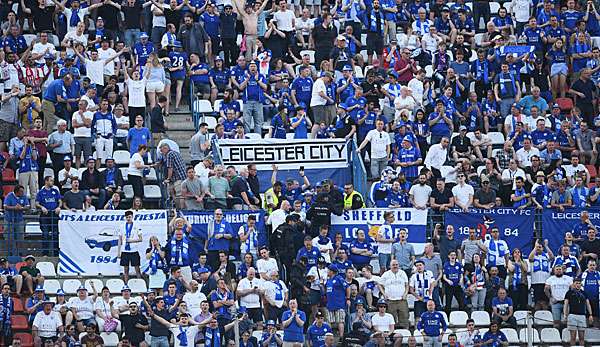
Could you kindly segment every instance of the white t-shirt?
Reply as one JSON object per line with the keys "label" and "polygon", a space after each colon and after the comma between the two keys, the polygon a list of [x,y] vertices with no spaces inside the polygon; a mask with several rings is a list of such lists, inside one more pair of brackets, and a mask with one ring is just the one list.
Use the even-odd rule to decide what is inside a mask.
{"label": "white t-shirt", "polygon": [[457,185],[452,188],[452,192],[456,200],[462,204],[463,205],[467,205],[469,202],[469,196],[475,195],[474,194],[474,190],[472,186],[468,184],[464,184],[463,186]]}
{"label": "white t-shirt", "polygon": [[[393,240],[395,237],[393,230],[389,224],[382,224],[378,229],[378,235],[380,239],[391,240]],[[392,244],[391,242],[385,243],[381,242],[377,242],[378,248],[378,252],[381,254],[391,254],[392,248]]]}
{"label": "white t-shirt", "polygon": [[531,0],[512,0],[509,6],[514,15],[516,21],[523,23],[528,21],[530,14],[530,8],[533,4]]}
{"label": "white t-shirt", "polygon": [[377,313],[372,316],[371,321],[374,330],[378,331],[387,332],[391,332],[390,327],[390,325],[394,325],[395,323],[394,317],[389,313],[384,313],[383,317],[378,313]]}
{"label": "white t-shirt", "polygon": [[328,240],[329,242],[325,244],[320,244],[319,242],[319,238],[317,235],[312,241],[312,245],[318,249],[323,257],[324,257],[327,263],[331,263],[330,252],[334,250],[332,243],[330,239]]}
{"label": "white t-shirt", "polygon": [[[111,48],[109,48],[105,50],[103,49],[98,49],[98,54],[99,60],[105,61],[109,58],[116,54],[115,50]],[[103,74],[111,76],[115,74],[115,62],[114,60],[104,65]]]}
{"label": "white t-shirt", "polygon": [[[128,299],[126,299],[121,296],[114,298],[114,301],[113,308],[120,311],[119,312],[119,313],[124,315],[128,315],[130,314],[129,309],[129,304],[134,302],[140,305],[141,301],[142,300],[131,297]],[[124,311],[122,311],[118,310],[122,307],[126,307],[128,309]]]}
{"label": "white t-shirt", "polygon": [[295,18],[294,12],[288,9],[284,10],[286,11],[278,11],[273,13],[273,19],[277,19],[277,27],[280,31],[289,32],[295,30],[293,26],[293,22]]}
{"label": "white t-shirt", "polygon": [[428,185],[426,184],[422,186],[420,184],[416,184],[411,187],[409,191],[409,195],[413,195],[414,199],[416,205],[421,206],[426,206],[427,203],[432,192],[432,188]]}
{"label": "white t-shirt", "polygon": [[[87,96],[88,95],[83,95],[82,97],[81,95],[81,100],[85,100],[87,103],[87,110],[91,110],[95,108],[97,107],[97,106],[93,99]],[[93,115],[93,112],[91,111],[89,112],[92,112]]]}
{"label": "white t-shirt", "polygon": [[[68,35],[68,34],[76,31],[77,25],[73,26],[70,25],[70,21],[72,13],[73,12],[71,8],[65,8],[63,11],[66,18]],[[84,17],[89,14],[88,13],[89,9],[87,8],[79,8],[77,12],[77,15],[82,22],[83,22],[85,18]],[[54,7],[54,4],[49,5]]]}
{"label": "white t-shirt", "polygon": [[[111,307],[109,303],[109,302],[104,301],[104,300],[100,295],[96,300],[94,307],[95,310],[99,310],[107,317],[111,317],[112,315]],[[117,306],[113,304],[113,308],[116,310]],[[110,298],[109,301],[111,301]]]}
{"label": "white t-shirt", "polygon": [[174,346],[176,347],[180,347],[181,345],[180,341],[177,337],[181,332],[185,332],[187,339],[188,343],[188,347],[190,345],[194,345],[193,340],[194,342],[195,338],[199,331],[197,326],[187,326],[185,327],[177,325],[171,325],[170,330],[175,338],[173,339],[174,341]]}
{"label": "white t-shirt", "polygon": [[[129,250],[125,250],[126,242],[126,229],[127,223],[124,223],[121,227],[120,234],[122,238],[123,243],[121,249],[122,252],[132,253],[139,252],[139,248],[142,244],[142,242],[129,242]],[[133,223],[131,231],[128,239],[138,239],[139,234],[143,234],[141,228],[137,227],[135,223]]]}
{"label": "white t-shirt", "polygon": [[144,78],[140,80],[127,79],[128,97],[129,95],[128,104],[129,107],[145,107],[146,105],[145,89],[147,80]]}
{"label": "white t-shirt", "polygon": [[278,280],[281,287],[281,291],[278,287],[274,282],[270,281],[263,281],[261,289],[265,290],[265,295],[271,299],[275,303],[277,307],[281,308],[283,305],[285,299],[285,295],[288,291],[287,287],[283,281]]}
{"label": "white t-shirt", "polygon": [[118,126],[126,124],[129,125],[129,118],[123,115],[120,117],[115,116],[115,118],[117,125],[116,137],[127,137],[128,135],[128,129],[123,129]]}
{"label": "white t-shirt", "polygon": [[258,244],[258,232],[255,227],[250,231],[246,225],[242,225],[238,230],[238,236],[242,237],[241,236],[247,233],[248,235],[247,239],[243,243],[240,239],[240,251],[242,255],[246,253],[251,253],[255,256],[257,254]]}
{"label": "white t-shirt", "polygon": [[[85,111],[82,115],[79,111],[75,111],[72,116],[72,120],[77,121],[78,124],[84,124],[84,118],[92,121],[94,116],[91,111]],[[74,134],[73,132],[74,137],[78,137],[91,138],[91,122],[89,127],[85,126],[81,126],[74,129]]]}
{"label": "white t-shirt", "polygon": [[[243,306],[247,308],[260,308],[260,298],[258,294],[249,294],[245,296],[240,296],[240,306]],[[237,289],[243,290],[247,290],[256,287],[261,288],[264,281],[261,279],[256,277],[251,281],[247,278],[242,278],[238,284]]]}
{"label": "white t-shirt", "polygon": [[71,309],[75,308],[79,319],[90,319],[94,317],[94,303],[91,297],[87,297],[83,300],[80,300],[79,297],[74,297],[69,299],[68,303],[68,307]]}
{"label": "white t-shirt", "polygon": [[130,159],[128,169],[128,175],[143,177],[143,169],[137,169],[135,165],[135,163],[139,161],[143,164],[143,159],[141,155],[138,152],[134,153]]}
{"label": "white t-shirt", "polygon": [[523,148],[519,149],[516,153],[516,158],[521,166],[531,166],[531,159],[534,155],[539,157],[540,154],[538,149],[535,147],[531,147],[529,151],[525,150],[525,148]]}
{"label": "white t-shirt", "polygon": [[574,177],[577,173],[584,172],[586,173],[587,177],[589,177],[589,173],[587,169],[584,165],[580,164],[579,163],[576,167],[571,164],[569,165],[562,166],[562,167],[565,171],[567,177]]}
{"label": "white t-shirt", "polygon": [[56,56],[56,51],[55,47],[52,43],[48,42],[45,44],[40,43],[42,42],[38,42],[34,44],[34,45],[31,52],[33,54],[42,54],[42,56],[37,60],[36,61],[37,64],[45,64],[44,54],[46,54],[46,52],[55,56]]}
{"label": "white t-shirt", "polygon": [[[59,181],[63,181],[67,175],[67,172],[64,168],[59,171],[58,176]],[[70,177],[71,176],[75,176],[79,177],[79,171],[73,167],[71,167],[68,173]],[[62,186],[63,189],[71,189],[71,178],[68,178],[65,183]]]}
{"label": "white t-shirt", "polygon": [[[67,41],[72,39],[74,46],[77,42],[85,46],[87,46],[88,41],[87,36],[83,33],[79,36],[75,30],[68,32],[65,36],[66,39],[67,37]],[[71,48],[67,48],[67,53],[72,55],[75,51]]]}
{"label": "white t-shirt", "polygon": [[564,275],[558,277],[553,275],[546,280],[546,285],[550,286],[551,296],[556,300],[560,301],[564,300],[566,294],[574,280],[570,276]]}
{"label": "white t-shirt", "polygon": [[35,317],[33,322],[33,326],[37,327],[39,336],[46,338],[52,337],[56,337],[58,328],[63,325],[61,315],[57,312],[52,311],[47,315],[42,311],[37,313]]}
{"label": "white t-shirt", "polygon": [[322,92],[326,94],[327,92],[326,86],[324,81],[322,78],[318,78],[313,85],[310,104],[311,107],[323,105],[326,105],[327,101],[328,100],[322,97],[321,97],[319,93]]}
{"label": "white t-shirt", "polygon": [[388,296],[390,300],[401,300],[406,292],[406,286],[408,283],[408,278],[403,270],[399,270],[395,273],[392,272],[392,270],[388,270],[380,277],[379,283],[384,287],[386,295]]}
{"label": "white t-shirt", "polygon": [[417,79],[418,78],[413,78],[413,79],[409,81],[408,86],[412,91],[412,95],[419,104],[422,104],[424,91],[424,87],[423,82]]}
{"label": "white t-shirt", "polygon": [[[104,60],[99,58],[94,61],[90,59],[86,59],[85,64],[87,73],[87,77],[89,77],[92,83],[99,85],[104,86]],[[90,106],[88,104],[88,109]]]}
{"label": "white t-shirt", "polygon": [[279,271],[277,263],[275,259],[274,258],[270,258],[266,260],[261,258],[262,259],[257,260],[256,264],[257,266],[257,270],[259,274],[265,273],[269,275],[271,271],[275,270]]}
{"label": "white t-shirt", "polygon": [[198,290],[194,293],[188,292],[183,296],[183,300],[187,305],[188,310],[191,316],[195,317],[201,313],[201,303],[207,299],[204,293]]}
{"label": "white t-shirt", "polygon": [[371,157],[374,159],[379,159],[388,157],[387,150],[387,146],[391,144],[390,136],[387,132],[383,131],[380,132],[376,129],[372,129],[366,134],[365,140],[370,141],[371,145]]}
{"label": "white t-shirt", "polygon": [[[158,9],[155,5],[151,5],[151,10],[153,13],[152,26],[155,27],[161,27],[166,28],[166,18],[163,13],[163,15],[157,15],[153,12]],[[170,5],[164,4],[163,9],[170,7],[168,6]]]}

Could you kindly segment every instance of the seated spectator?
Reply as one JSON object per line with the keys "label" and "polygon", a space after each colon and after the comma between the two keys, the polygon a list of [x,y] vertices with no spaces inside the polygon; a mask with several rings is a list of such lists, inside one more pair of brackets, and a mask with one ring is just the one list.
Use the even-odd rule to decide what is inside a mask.
{"label": "seated spectator", "polygon": [[73,211],[82,210],[84,209],[85,193],[79,190],[79,180],[77,177],[73,177],[70,183],[71,189],[65,192],[63,196],[62,203],[63,201],[62,208]]}
{"label": "seated spectator", "polygon": [[25,264],[20,268],[19,272],[26,287],[30,293],[34,293],[34,288],[39,287],[43,288],[44,283],[45,279],[35,265],[36,260],[34,256],[29,255],[24,258]]}
{"label": "seated spectator", "polygon": [[531,204],[531,194],[526,191],[524,183],[524,179],[520,177],[516,177],[515,182],[516,186],[514,192],[511,196],[511,200],[513,203],[513,207],[520,209],[528,208]]}
{"label": "seated spectator", "polygon": [[81,174],[81,181],[80,187],[86,195],[92,196],[97,198],[95,205],[97,209],[102,209],[104,205],[106,198],[106,191],[103,187],[105,186],[102,179],[102,174],[97,170],[96,165],[96,160],[91,157],[87,159],[86,165],[87,166],[85,171]]}
{"label": "seated spectator", "polygon": [[435,302],[432,300],[428,300],[426,304],[427,310],[421,314],[420,318],[417,325],[417,329],[419,329],[424,339],[424,344],[432,346],[440,346],[442,338],[447,328],[447,324],[443,315],[439,312],[435,311]]}
{"label": "seated spectator", "polygon": [[565,180],[558,181],[558,189],[553,192],[550,204],[551,208],[552,207],[564,212],[565,208],[573,207],[573,201],[572,196],[570,191],[565,188],[567,184]]}
{"label": "seated spectator", "polygon": [[481,175],[481,188],[476,191],[473,197],[473,207],[478,208],[490,209],[494,207],[496,198],[496,193],[492,188],[491,190],[490,179],[485,175]]}
{"label": "seated spectator", "polygon": [[499,329],[500,325],[496,322],[491,322],[489,329],[481,338],[481,342],[487,345],[495,345],[504,347],[508,347],[508,341],[504,333]]}
{"label": "seated spectator", "polygon": [[463,158],[470,160],[474,160],[477,158],[473,153],[474,149],[472,144],[470,138],[466,136],[467,132],[467,128],[464,126],[460,126],[459,135],[454,137],[451,142],[452,150],[452,156],[455,162],[457,162]]}
{"label": "seated spectator", "polygon": [[513,302],[511,298],[507,296],[507,292],[505,288],[501,287],[498,290],[496,297],[492,299],[492,320],[500,326],[506,325],[513,328],[516,328],[517,323],[515,318],[513,314],[514,314]]}
{"label": "seated spectator", "polygon": [[112,157],[108,157],[105,161],[106,165],[105,169],[102,173],[104,179],[103,181],[106,188],[106,195],[111,196],[116,193],[121,193],[123,189],[124,182],[123,181],[123,177],[120,169],[115,165],[115,161]]}
{"label": "seated spectator", "polygon": [[61,193],[71,189],[72,185],[72,179],[79,179],[79,173],[77,169],[72,166],[72,158],[69,156],[65,156],[63,161],[65,167],[58,172],[58,185],[61,189]]}
{"label": "seated spectator", "polygon": [[359,271],[365,266],[369,264],[371,257],[374,253],[371,241],[366,238],[365,230],[358,230],[356,239],[350,244],[350,259],[354,265],[355,268]]}
{"label": "seated spectator", "polygon": [[576,134],[576,138],[577,148],[579,152],[579,157],[581,162],[585,164],[595,165],[598,156],[597,143],[595,140],[596,136],[596,132],[588,128],[587,122],[583,121],[580,124],[580,129]]}
{"label": "seated spectator", "polygon": [[484,162],[484,158],[492,158],[492,142],[490,138],[487,134],[482,133],[480,129],[475,129],[474,134],[473,140],[471,142],[473,148],[473,152],[479,161]]}

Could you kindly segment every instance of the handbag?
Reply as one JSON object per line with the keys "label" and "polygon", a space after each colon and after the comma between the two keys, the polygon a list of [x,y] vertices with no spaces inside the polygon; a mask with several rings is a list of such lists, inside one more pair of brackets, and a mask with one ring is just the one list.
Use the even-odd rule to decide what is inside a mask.
{"label": "handbag", "polygon": [[115,331],[118,325],[117,321],[115,319],[111,318],[107,318],[104,323],[104,328],[105,332],[109,333]]}

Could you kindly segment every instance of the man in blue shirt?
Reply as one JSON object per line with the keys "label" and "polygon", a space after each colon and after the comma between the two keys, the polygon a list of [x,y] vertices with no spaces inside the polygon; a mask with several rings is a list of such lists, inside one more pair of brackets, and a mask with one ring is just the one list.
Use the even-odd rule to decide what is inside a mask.
{"label": "man in blue shirt", "polygon": [[19,246],[19,242],[24,239],[25,224],[24,223],[23,212],[30,209],[29,200],[24,195],[24,187],[20,185],[16,185],[12,191],[4,199],[4,204],[6,228],[5,232],[8,234],[9,255],[18,255]]}
{"label": "man in blue shirt", "polygon": [[45,130],[50,134],[56,126],[59,119],[67,119],[67,110],[66,105],[68,101],[67,92],[67,88],[72,84],[73,78],[70,74],[66,74],[60,79],[55,80],[50,83],[44,92],[42,104],[42,111],[44,115]]}
{"label": "man in blue shirt", "polygon": [[496,322],[492,322],[489,329],[483,336],[480,342],[485,346],[508,346],[508,341],[504,333],[499,330],[499,326]]}
{"label": "man in blue shirt", "polygon": [[338,332],[342,337],[343,335],[345,323],[345,313],[347,308],[347,304],[349,304],[349,284],[339,275],[337,266],[332,264],[328,268],[328,278],[325,285],[327,302],[326,306],[328,311],[328,322],[333,325],[337,323]]}
{"label": "man in blue shirt", "polygon": [[312,123],[306,113],[306,104],[300,103],[295,107],[296,115],[290,119],[290,127],[294,132],[294,139],[308,139],[308,129],[312,129]]}
{"label": "man in blue shirt", "polygon": [[142,32],[139,38],[139,42],[135,43],[133,50],[134,56],[138,66],[143,68],[146,64],[148,58],[150,54],[154,52],[154,46],[152,42],[149,42],[149,37],[146,32]]}
{"label": "man in blue shirt", "polygon": [[42,231],[42,251],[44,255],[57,256],[58,248],[58,222],[61,209],[60,207],[62,203],[61,201],[62,197],[58,188],[54,184],[54,178],[51,176],[46,176],[45,179],[44,186],[38,191],[36,199],[36,208],[40,209],[40,216],[39,220],[40,228]]}
{"label": "man in blue shirt", "polygon": [[325,347],[325,334],[333,332],[332,328],[328,324],[324,322],[324,315],[321,311],[317,311],[315,315],[315,320],[313,324],[307,329],[307,339],[309,340],[312,347]]}
{"label": "man in blue shirt", "polygon": [[264,121],[263,108],[264,93],[267,89],[266,78],[259,73],[256,61],[251,61],[248,66],[248,70],[243,81],[239,87],[244,103],[243,118],[246,132],[251,133],[250,125],[254,122],[254,132],[260,134],[262,130],[262,126]]}
{"label": "man in blue shirt", "polygon": [[293,80],[291,87],[291,98],[295,105],[300,105],[298,104],[303,103],[309,106],[311,98],[313,85],[313,81],[311,77],[311,68],[308,66],[302,66],[300,69],[300,75]]}
{"label": "man in blue shirt", "polygon": [[224,215],[222,209],[217,209],[214,213],[214,220],[209,223],[207,230],[208,238],[205,242],[205,248],[208,252],[209,265],[214,269],[218,268],[219,263],[219,259],[218,255],[221,250],[229,254],[230,243],[234,236],[232,228],[228,221],[224,219]]}
{"label": "man in blue shirt", "polygon": [[312,237],[308,235],[304,237],[304,246],[300,250],[299,248],[296,258],[297,263],[301,257],[306,257],[307,259],[306,267],[306,271],[313,267],[317,265],[318,260],[321,255],[321,253],[317,247],[313,246],[312,241]]}
{"label": "man in blue shirt", "polygon": [[423,337],[425,346],[440,347],[442,346],[441,342],[447,327],[447,324],[443,315],[439,312],[435,311],[435,303],[432,299],[427,302],[427,311],[423,312],[416,328],[420,330]]}
{"label": "man in blue shirt", "polygon": [[144,119],[142,115],[137,115],[135,118],[135,127],[128,129],[127,143],[131,156],[138,151],[140,145],[148,145],[151,138],[151,133],[149,129],[143,126],[144,124]]}
{"label": "man in blue shirt", "polygon": [[[281,319],[282,323],[283,331],[283,338],[284,344],[290,345],[294,345],[298,344],[302,345],[304,342],[304,337],[303,328],[306,321],[307,321],[305,312],[298,309],[298,304],[296,299],[291,299],[288,304],[289,310],[283,312]],[[343,329],[340,333],[343,333]]]}
{"label": "man in blue shirt", "polygon": [[453,125],[453,119],[452,114],[446,111],[446,107],[444,105],[443,100],[439,99],[436,102],[435,112],[429,115],[428,122],[430,127],[431,135],[431,143],[434,144],[439,143],[443,137],[450,137],[452,133]]}
{"label": "man in blue shirt", "polygon": [[513,302],[511,298],[507,296],[507,292],[505,288],[501,287],[497,291],[497,296],[493,298],[491,302],[492,308],[492,321],[496,323],[500,326],[503,324],[507,325],[509,327],[516,328],[517,324],[515,317],[513,315]]}
{"label": "man in blue shirt", "polygon": [[507,62],[503,62],[501,65],[501,72],[495,76],[494,85],[494,91],[496,99],[500,105],[500,113],[502,117],[506,117],[509,113],[511,107],[514,103],[516,98],[521,95],[519,83],[515,82],[515,77],[509,70],[509,66]]}
{"label": "man in blue shirt", "polygon": [[358,271],[361,271],[363,267],[369,264],[372,256],[374,252],[372,245],[370,241],[366,239],[366,235],[364,230],[358,230],[356,239],[351,242],[350,247],[350,259]]}

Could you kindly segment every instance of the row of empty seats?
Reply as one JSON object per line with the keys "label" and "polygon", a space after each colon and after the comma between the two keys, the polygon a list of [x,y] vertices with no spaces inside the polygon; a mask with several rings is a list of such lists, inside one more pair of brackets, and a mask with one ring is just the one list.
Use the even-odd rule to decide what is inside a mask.
{"label": "row of empty seats", "polygon": [[[43,286],[47,295],[55,295],[61,289],[64,291],[65,295],[75,295],[78,289],[82,284],[82,282],[78,279],[65,279],[61,285],[60,281],[55,279],[46,279]],[[91,295],[92,291],[91,283],[93,282],[98,294],[105,285],[108,288],[111,294],[120,294],[125,284],[123,280],[118,278],[107,279],[104,283],[101,279],[88,279],[83,282],[83,284]],[[146,293],[148,290],[146,283],[143,279],[135,278],[128,279],[127,285],[131,290],[131,292],[137,294]]]}

